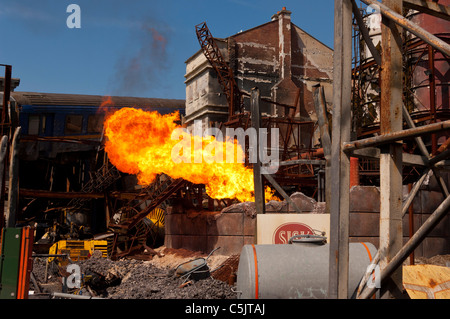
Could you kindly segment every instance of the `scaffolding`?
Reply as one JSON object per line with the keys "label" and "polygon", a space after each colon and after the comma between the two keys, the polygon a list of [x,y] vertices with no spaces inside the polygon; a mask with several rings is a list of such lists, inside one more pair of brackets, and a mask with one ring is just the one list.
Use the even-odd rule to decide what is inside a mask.
{"label": "scaffolding", "polygon": [[[364,4],[381,13],[381,45],[378,50],[373,43],[363,19],[363,15],[354,0],[335,0],[334,72],[332,137],[331,154],[331,177],[330,188],[333,195],[329,203],[330,217],[330,239],[329,298],[348,298],[349,248],[349,182],[351,157],[377,157],[379,162],[380,206],[380,239],[378,252],[371,262],[380,269],[379,279],[382,286],[366,285],[370,272],[363,280],[358,291],[358,298],[369,298],[379,291],[381,298],[401,298],[402,284],[401,265],[427,235],[446,215],[450,206],[450,195],[446,184],[439,173],[441,168],[448,168],[450,152],[447,148],[449,139],[438,147],[431,137],[432,145],[431,151],[425,146],[424,139],[437,134],[450,131],[450,121],[444,118],[437,121],[435,108],[428,114],[429,118],[421,121],[413,120],[412,112],[404,93],[405,70],[404,65],[405,54],[404,39],[404,32],[414,35],[416,43],[420,43],[429,61],[437,51],[448,60],[450,53],[450,46],[446,39],[432,34],[404,16],[404,9],[412,9],[448,21],[450,20],[450,10],[448,6],[429,1],[407,0],[360,0]],[[407,211],[425,178],[429,173],[434,175],[444,196],[444,200],[407,242],[403,245],[402,217]],[[376,134],[368,137],[363,134],[352,134],[352,116],[355,105],[360,106],[362,96],[358,90],[362,89],[361,82],[355,81],[357,72],[364,72],[371,74],[379,85],[379,92],[373,93],[379,102],[379,122]],[[402,197],[403,177],[403,168],[405,164],[423,167],[404,202]],[[358,50],[352,51],[352,33],[355,26],[372,56],[371,61],[354,63],[359,54]],[[412,140],[419,154],[407,154],[403,152],[404,140]],[[407,49],[411,52],[420,46],[411,46],[414,42],[409,40]]]}

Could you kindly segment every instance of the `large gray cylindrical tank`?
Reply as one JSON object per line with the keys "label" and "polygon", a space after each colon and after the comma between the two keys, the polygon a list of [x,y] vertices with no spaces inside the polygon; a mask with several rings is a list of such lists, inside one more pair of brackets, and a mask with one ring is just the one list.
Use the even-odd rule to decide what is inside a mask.
{"label": "large gray cylindrical tank", "polygon": [[[329,244],[318,245],[311,243],[295,243],[291,244],[255,245],[245,245],[242,250],[238,267],[236,289],[238,298],[247,299],[255,299],[257,293],[257,298],[264,299],[324,299],[328,297],[329,273]],[[349,243],[349,299],[352,297],[377,250],[371,243]],[[255,273],[259,274],[255,280]]]}

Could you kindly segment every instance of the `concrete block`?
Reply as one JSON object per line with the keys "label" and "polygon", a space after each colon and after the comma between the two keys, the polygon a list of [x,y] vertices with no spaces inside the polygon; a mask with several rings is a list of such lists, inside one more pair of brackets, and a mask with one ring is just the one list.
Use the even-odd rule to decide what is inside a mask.
{"label": "concrete block", "polygon": [[207,235],[243,235],[244,231],[244,222],[243,224],[244,214],[242,213],[223,213],[214,218],[213,220],[209,219],[207,227]]}
{"label": "concrete block", "polygon": [[194,215],[186,214],[182,214],[182,234],[187,235],[193,235],[198,236],[203,235],[204,237],[207,233],[206,216],[202,214],[192,214]]}
{"label": "concrete block", "polygon": [[350,196],[350,212],[380,212],[380,194],[378,188],[371,186],[353,186],[350,191],[349,198]]}
{"label": "concrete block", "polygon": [[[316,203],[317,203],[314,199],[307,196],[300,192],[296,192],[290,196],[291,200],[300,208],[302,212],[311,212],[315,210]],[[295,212],[295,209],[290,205],[288,205],[290,213],[291,212]]]}
{"label": "concrete block", "polygon": [[255,236],[256,232],[256,218],[252,218],[249,216],[244,216],[243,221],[243,235],[246,236]]}
{"label": "concrete block", "polygon": [[437,237],[426,237],[422,243],[423,247],[423,257],[429,258],[438,255],[443,255],[450,254],[450,240],[447,236],[447,238]]}
{"label": "concrete block", "polygon": [[351,212],[350,217],[349,236],[356,237],[364,236],[362,237],[371,236],[379,236],[379,213],[369,213]]}
{"label": "concrete block", "polygon": [[[430,237],[449,237],[450,235],[450,218],[448,214],[447,214],[430,232],[427,236]],[[421,225],[429,218],[430,214],[422,214],[421,217]]]}
{"label": "concrete block", "polygon": [[207,246],[207,236],[199,236],[183,235],[181,239],[181,244],[182,246],[177,248],[183,248],[194,251],[199,251],[207,253],[206,252],[208,251]]}
{"label": "concrete block", "polygon": [[165,217],[165,233],[168,234],[182,234],[183,227],[182,226],[182,214],[167,214]]}
{"label": "concrete block", "polygon": [[430,214],[434,212],[436,208],[440,205],[444,198],[441,192],[421,190],[420,192],[421,198],[422,209],[422,213],[426,214]]}
{"label": "concrete block", "polygon": [[216,253],[226,255],[232,254],[236,254],[240,253],[244,244],[244,236],[208,236],[207,239],[207,247],[206,245],[208,251],[212,251],[214,248],[221,247]]}

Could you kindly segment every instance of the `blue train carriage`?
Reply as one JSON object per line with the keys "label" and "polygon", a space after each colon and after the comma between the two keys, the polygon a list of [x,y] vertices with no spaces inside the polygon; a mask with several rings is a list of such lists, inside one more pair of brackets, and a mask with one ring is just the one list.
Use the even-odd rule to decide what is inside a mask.
{"label": "blue train carriage", "polygon": [[106,97],[98,95],[85,95],[46,93],[23,92],[11,92],[11,99],[17,112],[18,122],[22,129],[22,134],[20,156],[22,160],[54,159],[64,153],[81,152],[88,152],[96,149],[100,144],[102,137],[103,123],[105,112],[113,111],[125,107],[141,108],[146,110],[157,111],[162,114],[167,114],[178,110],[181,115],[185,115],[185,100],[176,99],[139,98],[133,97],[110,97],[108,103],[104,103]]}

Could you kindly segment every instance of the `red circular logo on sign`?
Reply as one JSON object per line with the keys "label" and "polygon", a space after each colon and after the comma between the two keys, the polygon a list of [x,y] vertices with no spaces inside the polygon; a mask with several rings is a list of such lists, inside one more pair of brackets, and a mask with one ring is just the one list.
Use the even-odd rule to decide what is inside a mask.
{"label": "red circular logo on sign", "polygon": [[274,232],[272,243],[277,244],[287,244],[290,238],[297,235],[304,235],[309,234],[313,235],[314,233],[312,228],[305,224],[296,222],[291,222],[280,225]]}

